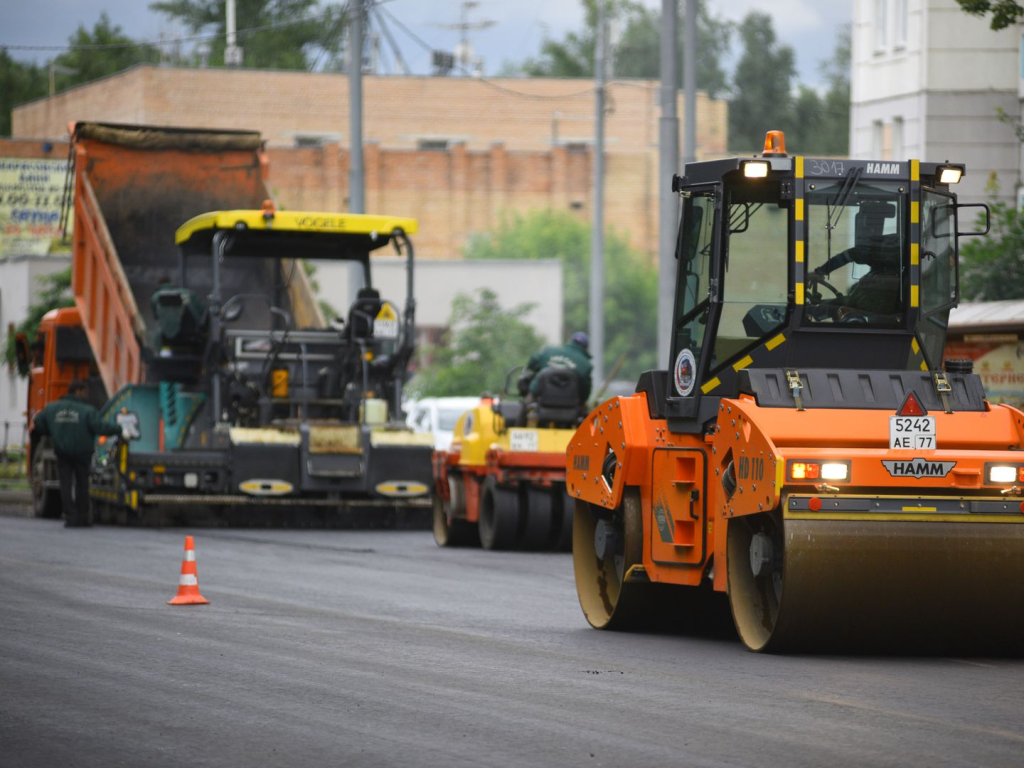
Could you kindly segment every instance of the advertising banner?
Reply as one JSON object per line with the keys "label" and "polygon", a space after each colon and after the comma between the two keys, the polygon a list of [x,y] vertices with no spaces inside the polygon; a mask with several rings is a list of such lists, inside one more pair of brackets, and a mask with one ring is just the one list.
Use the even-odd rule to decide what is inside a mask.
{"label": "advertising banner", "polygon": [[1024,341],[1019,341],[1016,334],[968,336],[964,340],[950,341],[946,347],[946,357],[968,358],[974,361],[974,372],[980,376],[988,398],[991,402],[1005,403],[1018,408],[1024,407]]}
{"label": "advertising banner", "polygon": [[[14,256],[41,255],[70,250],[70,244],[61,242],[60,223],[61,206],[67,167],[66,161],[22,158],[0,158],[0,259]],[[67,231],[71,231],[72,224],[70,214]]]}

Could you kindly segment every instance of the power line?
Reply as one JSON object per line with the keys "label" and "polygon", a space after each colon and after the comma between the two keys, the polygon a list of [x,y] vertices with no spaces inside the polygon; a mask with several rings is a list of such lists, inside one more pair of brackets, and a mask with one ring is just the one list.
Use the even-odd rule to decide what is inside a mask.
{"label": "power line", "polygon": [[[525,93],[494,82],[486,78],[475,75],[460,63],[456,68],[465,75],[494,89],[512,94],[520,97],[541,100],[559,100],[595,92],[595,86],[574,93],[558,95],[548,95]],[[433,52],[434,48],[416,34],[386,9],[380,7],[379,11],[385,13],[390,21],[394,24],[428,52]]]}
{"label": "power line", "polygon": [[[181,43],[213,40],[226,37],[227,32],[191,36],[168,40],[121,43],[52,46],[34,45],[12,45],[0,44],[0,49],[11,50],[59,51],[90,50],[106,50],[127,49],[143,47],[156,47]],[[238,30],[235,35],[242,36],[332,18],[334,12],[328,11],[323,13],[296,20],[277,22],[270,24]],[[340,18],[347,16],[349,12],[347,6],[341,10]]]}

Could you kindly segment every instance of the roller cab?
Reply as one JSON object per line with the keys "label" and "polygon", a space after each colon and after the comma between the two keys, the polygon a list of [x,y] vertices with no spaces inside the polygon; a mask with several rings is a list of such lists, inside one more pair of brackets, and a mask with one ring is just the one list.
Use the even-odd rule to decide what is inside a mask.
{"label": "roller cab", "polygon": [[941,360],[949,312],[958,302],[957,243],[976,214],[953,193],[964,167],[947,163],[818,159],[786,156],[779,136],[768,138],[765,155],[689,164],[673,184],[681,203],[670,369],[643,373],[635,395],[610,400],[588,415],[567,446],[567,490],[576,503],[573,549],[577,589],[587,621],[599,628],[632,628],[660,614],[684,616],[710,595],[727,596],[738,634],[751,650],[1012,651],[1024,647],[1024,603],[1017,590],[1024,573],[1024,414],[1007,406],[990,404],[968,362]]}

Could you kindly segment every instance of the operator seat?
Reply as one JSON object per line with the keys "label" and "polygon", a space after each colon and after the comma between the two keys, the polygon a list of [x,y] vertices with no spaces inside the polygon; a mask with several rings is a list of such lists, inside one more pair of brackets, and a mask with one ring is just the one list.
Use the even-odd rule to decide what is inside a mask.
{"label": "operator seat", "polygon": [[577,425],[583,412],[584,403],[580,393],[580,383],[577,374],[570,369],[545,368],[535,376],[532,401],[528,407],[529,412],[527,418],[541,426],[551,425],[569,428]]}
{"label": "operator seat", "polygon": [[350,308],[347,328],[352,340],[369,340],[372,336],[373,320],[380,311],[382,304],[379,293],[376,289],[365,287],[359,290],[355,301]]}

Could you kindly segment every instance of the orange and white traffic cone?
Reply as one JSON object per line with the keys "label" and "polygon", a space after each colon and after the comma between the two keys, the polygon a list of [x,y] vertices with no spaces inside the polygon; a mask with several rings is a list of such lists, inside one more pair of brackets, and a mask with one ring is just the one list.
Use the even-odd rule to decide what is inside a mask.
{"label": "orange and white traffic cone", "polygon": [[172,600],[168,601],[168,605],[182,605],[205,604],[210,602],[200,594],[199,589],[193,539],[193,536],[186,536],[184,548],[185,552],[182,564],[178,590],[177,594]]}

